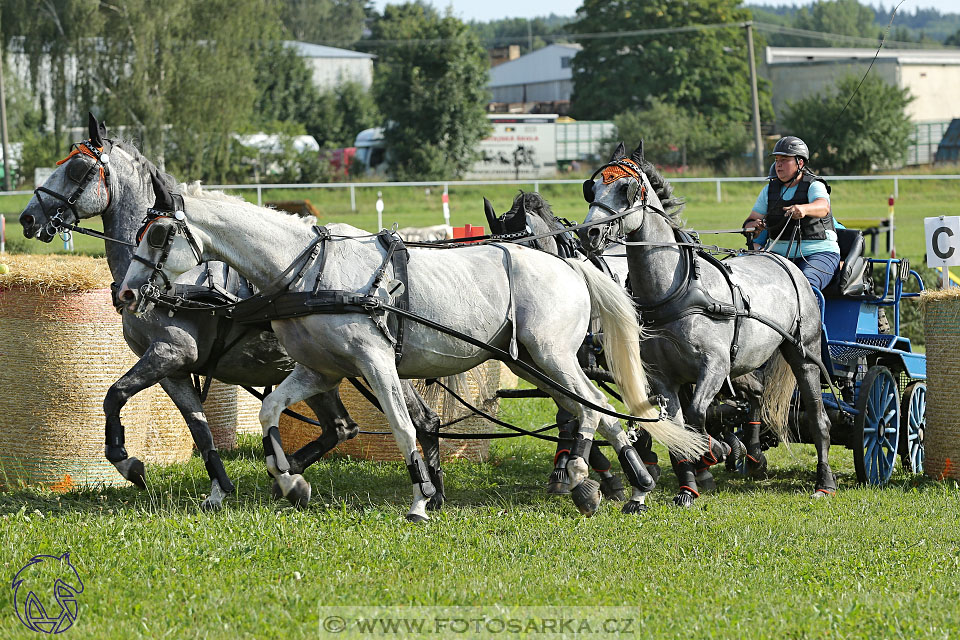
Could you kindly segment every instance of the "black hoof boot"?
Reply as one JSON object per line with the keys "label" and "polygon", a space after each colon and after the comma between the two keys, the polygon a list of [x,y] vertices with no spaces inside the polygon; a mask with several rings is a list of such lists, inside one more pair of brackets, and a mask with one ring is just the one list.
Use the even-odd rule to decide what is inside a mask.
{"label": "black hoof boot", "polygon": [[405,517],[408,522],[414,523],[418,523],[427,522],[428,518],[424,516],[417,514],[412,514],[408,513]]}
{"label": "black hoof boot", "polygon": [[724,440],[731,450],[725,461],[725,467],[728,471],[735,472],[743,472],[747,452],[746,447],[735,434],[729,432],[725,435]]}
{"label": "black hoof boot", "polygon": [[128,480],[141,490],[146,490],[145,469],[143,462],[132,456],[129,460],[128,472],[125,478]]}
{"label": "black hoof boot", "polygon": [[551,473],[547,484],[546,493],[552,495],[566,495],[571,492],[568,474],[566,470],[566,465],[555,468]]}
{"label": "black hoof boot", "polygon": [[571,496],[574,503],[582,515],[591,516],[599,509],[601,499],[600,484],[593,479],[587,478],[582,482],[571,490]]}
{"label": "black hoof boot", "polygon": [[302,475],[296,475],[292,486],[286,496],[287,500],[295,507],[299,509],[306,508],[310,500],[312,490],[311,486]]}
{"label": "black hoof boot", "polygon": [[688,488],[682,488],[674,498],[673,501],[676,507],[688,508],[692,506],[697,496],[698,495]]}
{"label": "black hoof boot", "polygon": [[756,479],[767,479],[767,459],[759,446],[749,448],[746,457],[746,469],[749,476]]}
{"label": "black hoof boot", "polygon": [[621,509],[624,514],[642,514],[648,511],[650,507],[646,504],[635,500],[628,500]]}
{"label": "black hoof boot", "polygon": [[836,477],[832,472],[828,464],[824,463],[818,463],[817,470],[817,482],[815,491],[812,497],[819,498],[827,496],[832,496],[836,493],[837,487]]}
{"label": "black hoof boot", "polygon": [[708,467],[724,461],[731,452],[731,446],[724,441],[715,439],[711,436],[708,436],[709,444],[709,450],[701,456],[698,466],[703,467]]}
{"label": "black hoof boot", "polygon": [[661,475],[662,471],[660,466],[656,463],[651,464],[645,463],[648,472],[653,479],[655,483],[659,482]]}
{"label": "black hoof boot", "polygon": [[600,483],[600,489],[604,498],[615,501],[621,502],[626,499],[624,490],[624,486],[619,476],[610,473],[601,478]]}
{"label": "black hoof boot", "polygon": [[715,479],[709,469],[702,469],[696,473],[696,481],[698,490],[702,492],[709,491],[715,491],[717,487]]}

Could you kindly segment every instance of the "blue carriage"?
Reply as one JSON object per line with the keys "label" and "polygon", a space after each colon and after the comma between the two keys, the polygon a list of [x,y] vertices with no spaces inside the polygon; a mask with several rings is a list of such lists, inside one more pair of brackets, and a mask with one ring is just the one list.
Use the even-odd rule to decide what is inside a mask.
{"label": "blue carriage", "polygon": [[898,456],[907,470],[916,473],[922,471],[924,452],[926,356],[913,351],[910,339],[900,335],[900,305],[902,300],[921,295],[903,292],[905,283],[914,278],[921,292],[924,287],[921,277],[905,259],[877,259],[863,257],[863,237],[858,230],[839,230],[838,235],[844,261],[836,279],[823,293],[815,290],[820,303],[823,331],[822,360],[830,374],[835,391],[824,391],[823,401],[832,422],[832,442],[852,448],[858,480],[863,483],[882,484],[889,480]]}

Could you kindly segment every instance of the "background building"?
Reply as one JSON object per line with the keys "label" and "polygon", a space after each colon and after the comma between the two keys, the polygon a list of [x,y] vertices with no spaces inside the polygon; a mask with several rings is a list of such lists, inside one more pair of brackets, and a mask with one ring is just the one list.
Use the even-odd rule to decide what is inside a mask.
{"label": "background building", "polygon": [[578,44],[553,44],[498,65],[490,70],[490,80],[488,85],[494,103],[546,103],[569,102],[573,90],[572,71],[572,59],[581,48]]}

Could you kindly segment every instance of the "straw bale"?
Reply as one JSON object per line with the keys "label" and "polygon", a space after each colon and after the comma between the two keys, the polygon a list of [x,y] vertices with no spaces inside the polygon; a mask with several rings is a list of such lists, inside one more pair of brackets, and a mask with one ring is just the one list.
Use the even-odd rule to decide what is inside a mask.
{"label": "straw bale", "polygon": [[[344,381],[340,387],[342,401],[362,431],[387,431],[387,435],[362,434],[351,440],[340,444],[332,453],[371,460],[402,461],[401,456],[384,415],[376,409],[348,382]],[[496,417],[499,406],[495,393],[499,387],[500,362],[491,360],[465,373],[441,379],[448,386],[477,407]],[[467,415],[471,412],[464,407],[438,385],[428,385],[422,380],[414,380],[413,384],[432,408],[439,414],[442,423]],[[489,440],[470,440],[440,439],[441,458],[445,460],[464,459],[483,461],[489,458]],[[291,453],[318,437],[321,429],[283,415],[280,420],[280,429],[284,450]],[[492,429],[492,425],[479,416],[472,416],[444,429],[456,433],[481,433]],[[298,403],[291,409],[311,418],[316,418],[305,403]]]}
{"label": "straw bale", "polygon": [[947,291],[926,293],[922,296],[927,362],[927,393],[924,472],[935,479],[960,478],[960,404],[956,401],[960,392],[960,351],[957,347],[960,342],[960,294],[951,294]]}
{"label": "straw bale", "polygon": [[[103,399],[108,388],[138,360],[123,340],[121,318],[112,307],[109,289],[110,275],[104,260],[71,256],[8,256],[11,273],[0,276],[0,460],[0,483],[8,487],[42,483],[57,489],[100,483],[112,485],[126,482],[103,456],[104,430]],[[188,459],[192,449],[190,434],[175,406],[158,386],[136,395],[121,412],[128,453],[150,463],[166,463]]]}

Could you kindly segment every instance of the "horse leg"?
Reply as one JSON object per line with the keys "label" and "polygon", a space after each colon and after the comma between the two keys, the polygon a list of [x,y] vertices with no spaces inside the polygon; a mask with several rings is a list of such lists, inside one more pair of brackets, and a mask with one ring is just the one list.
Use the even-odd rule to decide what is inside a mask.
{"label": "horse leg", "polygon": [[570,483],[567,468],[570,458],[570,453],[574,443],[574,434],[577,429],[576,418],[566,410],[560,409],[557,414],[556,420],[558,425],[558,439],[554,462],[554,468],[549,477],[546,493],[553,495],[566,495],[570,493]]}
{"label": "horse leg", "polygon": [[343,404],[338,389],[334,389],[327,392],[314,395],[304,399],[322,425],[322,431],[319,437],[288,456],[289,469],[292,474],[303,474],[304,470],[342,442],[356,436],[360,427],[352,418]]}
{"label": "horse leg", "polygon": [[[630,499],[626,501],[622,508],[623,513],[632,514],[638,514],[647,511],[649,507],[645,503],[646,496],[655,488],[656,482],[649,472],[639,453],[630,443],[626,433],[621,428],[619,420],[611,416],[601,415],[599,422],[598,429],[614,447],[624,474],[633,489]],[[607,407],[611,406],[605,403]]]}
{"label": "horse leg", "polygon": [[[824,409],[820,383],[821,379],[819,366],[803,358],[794,348],[783,348],[781,351],[793,371],[797,381],[809,432],[812,434],[818,457],[817,476],[815,491],[812,497],[819,498],[835,494],[837,489],[836,478],[828,464],[828,452],[830,444],[830,423]],[[819,348],[814,352],[819,354]]]}
{"label": "horse leg", "polygon": [[291,467],[282,448],[282,443],[278,427],[280,415],[285,408],[320,392],[334,389],[338,381],[331,380],[301,364],[297,364],[288,377],[271,393],[264,399],[259,415],[262,428],[264,452],[268,472],[276,481],[282,495],[297,507],[305,507],[309,502],[312,488],[300,473],[291,473]]}
{"label": "horse leg", "polygon": [[177,407],[187,424],[197,448],[200,453],[211,482],[211,488],[207,498],[200,504],[203,511],[215,511],[221,508],[225,495],[234,492],[235,488],[226,473],[219,455],[215,447],[209,427],[198,393],[188,377],[184,375],[168,377],[160,381],[161,386]]}
{"label": "horse leg", "polygon": [[422,522],[430,519],[425,510],[427,503],[437,492],[422,457],[416,447],[415,434],[394,361],[394,353],[368,352],[369,359],[357,363],[368,383],[380,402],[407,467],[413,486],[413,502],[406,516],[407,521]]}
{"label": "horse leg", "polygon": [[424,459],[430,479],[435,489],[434,495],[430,497],[426,509],[439,512],[445,500],[445,496],[440,455],[439,439],[440,417],[427,403],[408,380],[400,380],[407,410],[416,432],[416,437],[422,448]]}
{"label": "horse leg", "polygon": [[[674,502],[677,506],[688,507],[692,505],[700,491],[715,488],[715,483],[709,471],[709,467],[724,460],[731,451],[729,444],[708,435],[709,449],[697,460],[681,459],[671,455],[680,483],[679,493],[674,497]],[[729,359],[707,355],[701,363],[701,369],[692,398],[684,413],[687,424],[705,433],[706,411],[726,378],[729,367]]]}

